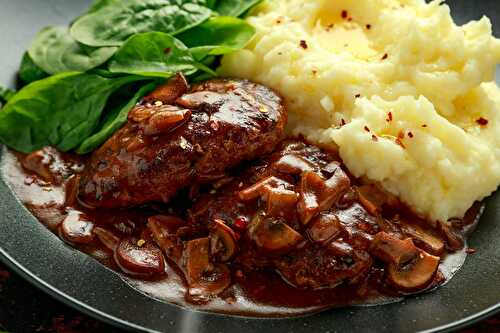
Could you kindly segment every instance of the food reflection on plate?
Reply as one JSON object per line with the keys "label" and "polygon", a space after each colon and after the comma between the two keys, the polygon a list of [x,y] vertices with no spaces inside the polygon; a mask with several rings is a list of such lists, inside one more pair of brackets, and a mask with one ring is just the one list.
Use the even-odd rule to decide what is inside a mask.
{"label": "food reflection on plate", "polygon": [[[488,18],[459,27],[452,21],[448,7],[437,1],[410,0],[374,1],[280,0],[233,2],[220,0],[217,4],[192,4],[198,13],[182,26],[171,25],[168,31],[158,32],[154,17],[134,33],[102,25],[99,20],[107,15],[118,22],[125,14],[111,2],[94,6],[69,28],[47,28],[41,32],[24,58],[20,76],[29,84],[17,93],[2,94],[7,102],[0,113],[0,139],[8,146],[3,159],[3,176],[27,208],[61,239],[123,275],[128,283],[153,297],[196,309],[254,316],[284,316],[302,314],[345,305],[380,304],[399,300],[406,295],[429,291],[448,282],[473,250],[466,247],[466,237],[476,226],[483,209],[482,201],[500,184],[500,162],[498,138],[500,90],[492,81],[496,64],[500,61],[500,42],[492,36]],[[40,72],[26,72],[28,62]],[[86,61],[75,61],[84,49]],[[130,10],[142,11],[130,1]],[[57,53],[59,44],[70,45]]]}

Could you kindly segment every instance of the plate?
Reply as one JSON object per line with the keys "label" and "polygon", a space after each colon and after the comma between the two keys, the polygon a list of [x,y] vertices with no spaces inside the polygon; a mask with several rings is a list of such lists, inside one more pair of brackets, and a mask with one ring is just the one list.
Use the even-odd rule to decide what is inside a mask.
{"label": "plate", "polygon": [[[478,228],[470,239],[470,246],[479,250],[476,254],[469,256],[464,266],[448,284],[434,292],[411,297],[402,302],[382,306],[335,309],[305,317],[289,319],[253,319],[192,311],[159,301],[140,293],[122,281],[119,276],[90,257],[67,246],[35,219],[21,204],[2,180],[0,180],[0,259],[26,279],[52,296],[89,315],[123,328],[145,332],[289,332],[293,333],[310,332],[343,332],[347,331],[368,332],[450,331],[467,325],[500,311],[500,192],[486,200],[487,207]],[[0,48],[0,84],[16,86],[15,74],[23,53],[38,30],[45,25],[67,24],[69,20],[86,9],[91,0],[0,0],[0,29],[2,37]],[[484,1],[450,0],[457,22],[462,23],[488,14],[495,23],[495,34],[500,37],[500,4],[495,0]]]}

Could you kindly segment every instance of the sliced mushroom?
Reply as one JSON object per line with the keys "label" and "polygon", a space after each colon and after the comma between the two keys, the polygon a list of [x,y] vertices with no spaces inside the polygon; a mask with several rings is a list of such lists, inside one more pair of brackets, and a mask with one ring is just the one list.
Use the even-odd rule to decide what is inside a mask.
{"label": "sliced mushroom", "polygon": [[283,173],[294,175],[299,175],[305,172],[310,171],[314,171],[314,166],[310,162],[303,158],[293,154],[286,154],[273,164],[273,169]]}
{"label": "sliced mushroom", "polygon": [[324,180],[321,176],[314,172],[307,172],[302,175],[300,186],[300,195],[299,200],[297,206],[297,210],[302,223],[305,225],[309,223],[313,217],[317,215],[320,211],[319,197],[325,186],[324,184]]}
{"label": "sliced mushroom", "polygon": [[388,267],[388,277],[392,284],[405,291],[417,291],[426,288],[432,281],[438,269],[440,258],[436,256],[431,255],[421,249],[418,255],[412,260],[402,265],[390,264]]}
{"label": "sliced mushroom", "polygon": [[249,236],[261,250],[270,255],[278,255],[288,252],[297,246],[304,238],[297,232],[286,224],[276,219],[267,217],[259,213],[255,215],[248,229]]}
{"label": "sliced mushroom", "polygon": [[72,175],[68,180],[65,185],[65,203],[64,203],[66,207],[74,207],[78,202],[78,188],[80,180],[80,176],[78,175]]}
{"label": "sliced mushroom", "polygon": [[131,275],[142,276],[152,276],[162,274],[165,272],[165,260],[161,251],[158,247],[151,242],[145,242],[145,243],[137,241],[131,238],[130,238],[119,241],[120,242],[114,251],[114,257],[115,261],[122,270],[124,272]]}
{"label": "sliced mushroom", "polygon": [[307,225],[311,220],[315,216],[320,212],[331,208],[333,204],[337,202],[350,187],[350,180],[340,167],[338,168],[329,179],[325,180],[322,176],[314,172],[305,172],[302,176],[300,186],[300,195],[297,207],[300,218],[303,224]]}
{"label": "sliced mushroom", "polygon": [[462,235],[458,234],[458,232],[454,230],[453,229],[449,224],[439,221],[438,224],[438,229],[445,239],[447,248],[452,251],[457,251],[463,248],[464,244],[464,240]]}
{"label": "sliced mushroom", "polygon": [[195,92],[184,95],[176,100],[176,103],[181,106],[186,108],[195,109],[199,108],[203,105],[214,105],[222,102],[226,99],[226,95],[217,92],[211,91],[198,91],[200,92]]}
{"label": "sliced mushroom", "polygon": [[118,245],[120,241],[120,238],[118,237],[112,232],[106,229],[99,227],[95,227],[93,231],[99,240],[108,250],[112,251],[116,250],[115,249]]}
{"label": "sliced mushroom", "polygon": [[368,184],[357,187],[356,189],[359,201],[368,212],[373,215],[380,213],[381,209],[384,204],[393,205],[397,204],[397,199],[380,189],[377,185],[373,184]]}
{"label": "sliced mushroom", "polygon": [[155,107],[155,111],[149,119],[147,123],[144,127],[144,134],[148,136],[152,136],[168,132],[173,130],[179,126],[182,122],[188,121],[191,116],[191,111],[187,109],[181,109],[175,106],[165,105],[163,106]]}
{"label": "sliced mushroom", "polygon": [[403,224],[401,227],[404,233],[413,238],[416,244],[421,247],[425,250],[435,255],[441,255],[444,251],[445,245],[443,241],[438,237],[430,231],[425,230],[421,227],[417,225],[413,224],[411,225],[407,224]]}
{"label": "sliced mushroom", "polygon": [[188,88],[188,84],[186,78],[180,73],[178,73],[166,83],[160,86],[148,95],[143,98],[143,102],[150,103],[161,102],[164,104],[174,104],[177,99],[187,92]]}
{"label": "sliced mushroom", "polygon": [[186,278],[188,285],[188,296],[190,300],[199,303],[205,302],[224,291],[231,283],[231,277],[230,272],[226,265],[222,264],[212,264],[209,259],[210,239],[207,237],[188,241],[184,253]]}
{"label": "sliced mushroom", "polygon": [[285,181],[273,176],[265,178],[251,186],[245,189],[241,190],[238,194],[240,200],[244,201],[248,201],[256,199],[264,195],[269,191],[269,187],[276,188],[288,189],[292,188],[292,185]]}
{"label": "sliced mushroom", "polygon": [[61,237],[70,243],[75,244],[87,244],[91,243],[94,239],[93,228],[94,230],[94,223],[84,214],[80,212],[72,209],[64,219],[59,227],[59,232]]}
{"label": "sliced mushroom", "polygon": [[217,219],[216,218],[210,226],[209,238],[210,242],[210,256],[214,259],[223,262],[230,260],[236,254],[237,250],[237,241],[238,235],[228,226],[221,220]]}
{"label": "sliced mushroom", "polygon": [[324,244],[340,235],[343,229],[336,215],[329,213],[323,213],[318,216],[311,222],[311,226],[307,232],[310,239],[314,242]]}
{"label": "sliced mushroom", "polygon": [[148,218],[147,227],[150,231],[155,241],[162,250],[163,250],[167,257],[177,262],[179,261],[182,255],[182,246],[178,236],[177,235],[177,231],[186,223],[181,219],[175,216],[157,215]]}
{"label": "sliced mushroom", "polygon": [[265,188],[267,192],[266,198],[267,200],[267,209],[266,211],[268,216],[277,217],[288,217],[292,216],[295,212],[296,205],[298,200],[299,194],[294,191],[284,189],[280,188],[274,188],[266,185]]}
{"label": "sliced mushroom", "polygon": [[394,264],[398,266],[413,260],[419,253],[419,249],[414,244],[410,238],[403,240],[397,238],[385,232],[378,232],[375,236],[372,242],[371,249],[372,254],[388,264]]}
{"label": "sliced mushroom", "polygon": [[55,180],[53,173],[51,171],[50,167],[54,160],[52,156],[46,153],[44,149],[33,152],[28,155],[21,160],[22,166],[27,170],[33,172],[38,176],[44,180],[51,183]]}

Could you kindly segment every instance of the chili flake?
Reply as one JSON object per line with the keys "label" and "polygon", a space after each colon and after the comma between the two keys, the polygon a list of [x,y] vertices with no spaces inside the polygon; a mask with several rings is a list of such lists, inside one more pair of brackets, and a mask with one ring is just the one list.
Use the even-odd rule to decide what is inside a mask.
{"label": "chili flake", "polygon": [[481,126],[486,126],[488,124],[488,120],[482,117],[480,117],[480,118],[476,120],[476,123],[480,125]]}
{"label": "chili flake", "polygon": [[388,58],[388,54],[386,52],[381,59],[384,60],[386,60]]}
{"label": "chili flake", "polygon": [[361,94],[357,94],[356,93],[355,98],[360,98],[361,96]]}
{"label": "chili flake", "polygon": [[369,30],[372,28],[371,24],[366,24],[366,29]]}
{"label": "chili flake", "polygon": [[409,138],[413,138],[414,136],[412,132],[411,131],[409,132],[408,133]]}
{"label": "chili flake", "polygon": [[364,130],[368,132],[370,132],[370,130],[368,126],[364,126]]}
{"label": "chili flake", "polygon": [[372,140],[376,142],[378,142],[378,137],[376,135],[372,135]]}
{"label": "chili flake", "polygon": [[348,15],[348,11],[346,10],[342,10],[341,15],[341,16],[343,19],[347,19]]}
{"label": "chili flake", "polygon": [[393,118],[392,112],[388,112],[386,121],[389,122],[390,122],[394,119]]}
{"label": "chili flake", "polygon": [[304,48],[302,49],[307,49],[308,47],[307,42],[305,40],[301,40],[300,43],[300,47]]}
{"label": "chili flake", "polygon": [[341,122],[341,126],[342,126],[346,125],[346,122],[342,117]]}

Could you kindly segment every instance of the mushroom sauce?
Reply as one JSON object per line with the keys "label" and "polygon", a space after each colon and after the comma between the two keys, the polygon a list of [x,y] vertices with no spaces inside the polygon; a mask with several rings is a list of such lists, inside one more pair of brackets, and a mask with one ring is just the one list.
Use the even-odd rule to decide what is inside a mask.
{"label": "mushroom sauce", "polygon": [[349,174],[334,153],[295,139],[285,141],[274,153],[256,162],[248,163],[208,184],[185,189],[169,204],[151,204],[143,207],[117,210],[87,208],[77,198],[78,178],[87,161],[83,157],[61,153],[50,147],[26,156],[5,149],[2,168],[3,177],[27,208],[50,230],[70,245],[87,254],[118,273],[128,284],[153,297],[183,306],[210,311],[253,316],[288,316],[314,312],[329,308],[348,305],[377,304],[396,301],[408,294],[430,290],[447,282],[465,261],[466,253],[465,235],[474,228],[483,207],[479,202],[474,205],[464,218],[437,224],[434,228],[414,214],[395,198],[383,192],[375,184],[367,184]]}

